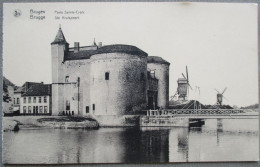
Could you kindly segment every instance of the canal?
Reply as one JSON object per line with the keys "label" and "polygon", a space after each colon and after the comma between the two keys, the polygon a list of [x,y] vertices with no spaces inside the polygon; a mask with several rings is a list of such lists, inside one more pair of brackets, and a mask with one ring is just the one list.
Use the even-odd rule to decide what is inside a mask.
{"label": "canal", "polygon": [[60,163],[129,163],[139,162],[143,163],[160,162],[188,162],[211,161],[251,161],[258,160],[259,145],[258,134],[258,119],[253,119],[247,120],[243,119],[239,120],[226,120],[207,119],[201,128],[136,128],[101,128],[97,130],[52,129],[32,130],[21,130],[18,132],[4,132],[3,143],[3,162],[6,164],[28,164],[49,163],[53,164]]}

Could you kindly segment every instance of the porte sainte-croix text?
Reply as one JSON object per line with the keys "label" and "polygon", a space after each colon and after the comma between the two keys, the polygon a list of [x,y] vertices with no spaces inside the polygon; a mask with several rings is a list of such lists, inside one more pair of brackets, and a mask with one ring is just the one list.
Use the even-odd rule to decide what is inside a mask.
{"label": "porte sainte-croix text", "polygon": [[70,11],[66,10],[62,11],[56,11],[55,9],[54,13],[56,14],[55,19],[56,20],[64,19],[67,20],[76,20],[80,19],[79,15],[81,15],[85,14],[85,11],[75,10]]}

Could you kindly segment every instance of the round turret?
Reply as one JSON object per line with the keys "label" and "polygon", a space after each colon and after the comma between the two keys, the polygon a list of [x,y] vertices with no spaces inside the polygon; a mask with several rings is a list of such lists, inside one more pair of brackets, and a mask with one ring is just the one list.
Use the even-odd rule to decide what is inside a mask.
{"label": "round turret", "polygon": [[125,45],[109,45],[101,48],[94,54],[90,58],[90,67],[91,77],[90,87],[91,107],[90,111],[95,115],[123,115],[132,114],[136,111],[146,108],[146,92],[147,58],[146,60],[147,54],[138,48],[133,46]]}

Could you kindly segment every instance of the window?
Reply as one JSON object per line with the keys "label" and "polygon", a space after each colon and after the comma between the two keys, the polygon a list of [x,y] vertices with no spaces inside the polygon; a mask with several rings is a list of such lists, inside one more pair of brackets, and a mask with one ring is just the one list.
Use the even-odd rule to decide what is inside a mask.
{"label": "window", "polygon": [[39,97],[39,103],[41,103],[41,97]]}
{"label": "window", "polygon": [[109,80],[109,72],[106,72],[105,75],[105,80]]}
{"label": "window", "polygon": [[40,108],[39,113],[43,113],[43,106],[40,106]]}
{"label": "window", "polygon": [[31,97],[28,97],[28,103],[31,103]]}
{"label": "window", "polygon": [[95,110],[95,104],[93,104],[93,110]]}
{"label": "window", "polygon": [[129,78],[129,73],[126,73],[126,79],[128,82]]}
{"label": "window", "polygon": [[155,78],[155,71],[153,70],[154,71],[150,71],[150,74],[151,78]]}
{"label": "window", "polygon": [[23,98],[23,103],[26,103],[26,97]]}
{"label": "window", "polygon": [[19,104],[19,98],[17,98],[17,104]]}
{"label": "window", "polygon": [[24,106],[23,109],[23,113],[26,113],[26,106]]}
{"label": "window", "polygon": [[143,81],[145,80],[145,77],[143,72],[142,71],[140,80]]}
{"label": "window", "polygon": [[15,105],[15,98],[13,98],[13,101]]}
{"label": "window", "polygon": [[33,97],[33,103],[36,103],[36,97]]}
{"label": "window", "polygon": [[69,81],[69,76],[66,76],[65,79],[65,83],[68,83]]}
{"label": "window", "polygon": [[86,106],[86,113],[89,113],[89,106]]}
{"label": "window", "polygon": [[28,113],[31,113],[31,106],[28,106]]}
{"label": "window", "polygon": [[37,107],[33,106],[33,114],[37,113],[36,112],[36,108]]}
{"label": "window", "polygon": [[47,113],[48,111],[48,110],[47,106],[44,106],[44,113]]}
{"label": "window", "polygon": [[47,103],[47,98],[48,97],[44,96],[44,103]]}

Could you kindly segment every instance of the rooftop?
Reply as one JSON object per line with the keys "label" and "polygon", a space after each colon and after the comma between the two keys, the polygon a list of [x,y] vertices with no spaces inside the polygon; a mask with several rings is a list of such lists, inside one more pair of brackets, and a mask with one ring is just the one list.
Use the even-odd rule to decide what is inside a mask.
{"label": "rooftop", "polygon": [[162,58],[157,56],[148,56],[147,58],[147,62],[150,63],[157,63],[170,65],[171,64]]}
{"label": "rooftop", "polygon": [[13,92],[17,93],[21,93],[25,92],[25,87],[21,86],[22,87],[19,87]]}
{"label": "rooftop", "polygon": [[23,97],[26,96],[51,96],[51,84],[38,84],[31,86],[28,90],[28,91],[22,95]]}
{"label": "rooftop", "polygon": [[148,54],[135,46],[129,45],[116,44],[114,45],[108,45],[101,47],[96,50],[85,50],[77,52],[73,52],[73,51],[67,53],[67,55],[65,55],[65,61],[68,60],[73,60],[88,59],[93,55],[107,53],[124,53],[132,55],[137,55],[141,57],[145,56],[146,58],[148,55]]}
{"label": "rooftop", "polygon": [[15,93],[23,93],[27,91],[31,86],[38,84],[42,84],[44,83],[32,82],[26,82],[21,86],[17,87],[17,90],[16,88]]}

